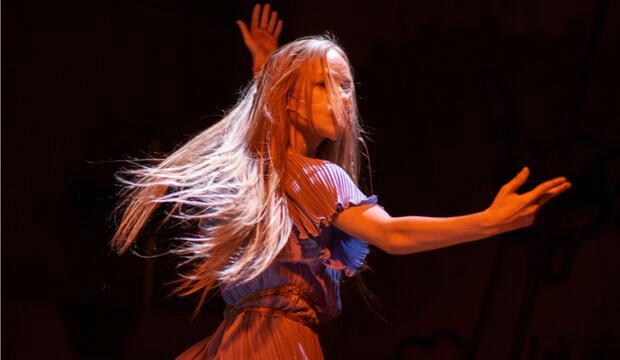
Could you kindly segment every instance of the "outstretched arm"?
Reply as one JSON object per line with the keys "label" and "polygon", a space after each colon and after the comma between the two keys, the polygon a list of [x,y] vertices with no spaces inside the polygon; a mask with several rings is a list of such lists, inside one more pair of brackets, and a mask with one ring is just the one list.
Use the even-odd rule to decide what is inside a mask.
{"label": "outstretched arm", "polygon": [[529,168],[524,168],[515,178],[502,187],[489,208],[481,212],[462,216],[440,218],[415,216],[392,217],[378,206],[366,205],[348,208],[341,212],[333,221],[334,226],[347,233],[370,243],[391,254],[409,254],[431,250],[485,238],[531,225],[540,207],[552,198],[569,189],[571,185],[563,176],[544,182],[528,193],[516,194],[517,189],[524,184],[529,174]]}
{"label": "outstretched arm", "polygon": [[256,4],[253,10],[249,29],[243,21],[237,19],[237,25],[239,26],[244,42],[251,54],[253,61],[253,65],[252,69],[255,74],[259,72],[271,53],[277,49],[278,45],[278,39],[282,31],[283,21],[278,19],[278,14],[276,11],[270,12],[270,4],[266,4],[262,9],[261,15],[261,4]]}

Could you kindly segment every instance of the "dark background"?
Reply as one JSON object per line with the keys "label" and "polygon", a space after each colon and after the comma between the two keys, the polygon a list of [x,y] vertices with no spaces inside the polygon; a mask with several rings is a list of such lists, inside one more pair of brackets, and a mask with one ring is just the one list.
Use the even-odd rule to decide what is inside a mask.
{"label": "dark background", "polygon": [[[319,329],[327,358],[504,359],[620,359],[619,233],[620,113],[619,70],[620,58],[619,3],[606,0],[404,1],[274,1],[285,23],[281,43],[330,30],[340,39],[356,71],[360,109],[371,138],[372,188],[365,168],[361,189],[376,195],[390,215],[456,216],[478,211],[488,207],[499,188],[527,164],[532,174],[524,189],[561,174],[573,182],[573,189],[547,204],[533,227],[472,243],[406,256],[390,256],[375,249],[367,259],[374,271],[365,273],[367,285],[379,298],[383,321],[366,306],[351,280],[343,288],[344,315]],[[118,257],[107,248],[114,228],[108,217],[115,200],[114,172],[121,166],[115,161],[158,151],[165,153],[216,121],[223,111],[234,104],[239,89],[251,78],[250,61],[234,20],[250,18],[252,1],[63,1],[3,1],[2,9],[2,356],[7,359],[54,358],[64,359],[171,358],[213,331],[221,319],[222,301],[215,297],[195,321],[190,320],[196,298],[166,298],[164,282],[173,278],[170,263],[131,256]]]}

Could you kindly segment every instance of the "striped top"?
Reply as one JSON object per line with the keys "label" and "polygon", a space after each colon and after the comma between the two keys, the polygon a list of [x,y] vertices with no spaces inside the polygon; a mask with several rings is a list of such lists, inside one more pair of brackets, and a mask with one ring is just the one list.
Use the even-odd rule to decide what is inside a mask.
{"label": "striped top", "polygon": [[326,240],[319,236],[323,227],[331,227],[332,218],[338,213],[351,206],[370,204],[378,205],[378,198],[375,194],[369,197],[362,193],[344,169],[334,163],[324,160],[305,157],[289,150],[288,173],[286,191],[289,202],[289,212],[293,221],[297,237],[305,248],[320,248],[321,257],[324,265],[338,269],[343,269],[348,277],[353,276],[356,270],[363,262],[368,252],[368,243],[354,238],[343,232],[335,234],[337,238],[327,243],[318,240]]}
{"label": "striped top", "polygon": [[[369,251],[367,242],[355,238],[332,226],[332,220],[335,215],[349,207],[370,204],[379,206],[377,195],[367,196],[361,192],[346,171],[339,166],[326,160],[309,158],[288,150],[287,171],[285,187],[290,215],[293,223],[293,227],[288,244],[271,266],[256,278],[243,284],[222,288],[222,296],[227,304],[232,305],[250,294],[270,288],[290,284],[297,286],[321,311],[320,320],[325,320],[338,315],[341,311],[339,287],[342,273],[349,277],[354,275],[356,271],[363,263]],[[265,299],[257,306],[273,306],[273,300]]]}

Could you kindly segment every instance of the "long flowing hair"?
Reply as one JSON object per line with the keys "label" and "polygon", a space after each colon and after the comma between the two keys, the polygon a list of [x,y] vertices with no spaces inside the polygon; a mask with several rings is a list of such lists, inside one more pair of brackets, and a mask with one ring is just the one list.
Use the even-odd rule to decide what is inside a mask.
{"label": "long flowing hair", "polygon": [[130,249],[157,209],[163,204],[167,205],[166,215],[161,224],[174,220],[187,224],[194,224],[197,231],[191,235],[179,237],[180,245],[175,246],[168,252],[180,257],[180,277],[173,292],[182,296],[201,292],[197,312],[203,304],[206,296],[212,289],[250,281],[266,269],[286,245],[292,229],[283,182],[286,176],[286,161],[289,142],[290,124],[287,115],[287,105],[295,84],[300,80],[305,88],[307,113],[311,119],[312,75],[318,65],[324,69],[327,90],[339,135],[336,141],[324,140],[317,150],[316,157],[338,164],[357,182],[360,166],[360,146],[366,148],[359,120],[354,89],[349,102],[339,101],[337,84],[328,71],[327,52],[333,48],[350,64],[346,54],[331,36],[314,36],[299,39],[283,46],[269,57],[261,73],[256,76],[242,93],[238,102],[222,119],[193,138],[163,159],[157,159],[154,165],[134,161],[132,167],[118,171],[117,178],[124,186],[120,193],[120,199],[113,213],[114,218],[120,218],[111,245],[120,255]]}

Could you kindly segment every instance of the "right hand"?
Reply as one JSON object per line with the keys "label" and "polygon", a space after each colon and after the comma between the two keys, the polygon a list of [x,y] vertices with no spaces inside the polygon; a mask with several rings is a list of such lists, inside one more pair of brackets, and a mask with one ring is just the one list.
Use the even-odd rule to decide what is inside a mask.
{"label": "right hand", "polygon": [[237,25],[239,26],[244,42],[248,48],[253,59],[253,72],[259,72],[271,53],[277,49],[278,45],[278,39],[282,30],[283,21],[277,19],[278,15],[276,11],[270,12],[270,4],[264,5],[261,16],[261,4],[256,4],[253,10],[250,27],[250,30],[242,20],[237,20]]}
{"label": "right hand", "polygon": [[526,181],[529,175],[529,170],[526,166],[516,177],[502,187],[491,205],[485,212],[488,214],[493,226],[501,233],[532,225],[539,210],[546,202],[567,190],[571,187],[571,183],[564,177],[558,177],[542,183],[532,190],[523,194],[517,194],[516,192]]}

